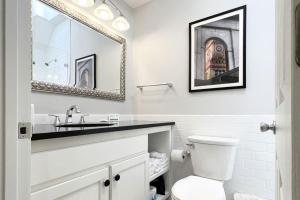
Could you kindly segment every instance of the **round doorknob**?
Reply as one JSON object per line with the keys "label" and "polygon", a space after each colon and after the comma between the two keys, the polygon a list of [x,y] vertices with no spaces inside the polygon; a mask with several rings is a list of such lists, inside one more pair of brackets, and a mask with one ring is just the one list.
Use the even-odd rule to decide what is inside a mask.
{"label": "round doorknob", "polygon": [[105,182],[104,180],[104,186],[107,187],[110,185],[110,180],[106,180]]}
{"label": "round doorknob", "polygon": [[115,181],[119,181],[120,179],[120,175],[118,173],[114,178]]}
{"label": "round doorknob", "polygon": [[265,132],[270,130],[273,131],[274,134],[276,134],[276,123],[274,120],[272,124],[268,124],[263,122],[260,124],[260,130],[261,132]]}

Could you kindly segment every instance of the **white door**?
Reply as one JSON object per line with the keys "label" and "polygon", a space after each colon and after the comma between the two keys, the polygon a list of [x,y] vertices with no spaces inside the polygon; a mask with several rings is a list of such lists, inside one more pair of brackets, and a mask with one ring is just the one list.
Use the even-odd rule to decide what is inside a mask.
{"label": "white door", "polygon": [[300,189],[299,181],[300,175],[299,150],[300,142],[299,137],[300,117],[299,119],[300,111],[299,99],[300,91],[300,68],[295,65],[295,55],[294,46],[295,42],[294,33],[294,14],[296,2],[293,0],[276,0],[276,80],[276,122],[277,126],[276,135],[276,164],[277,200],[292,200],[300,199],[299,193]]}
{"label": "white door", "polygon": [[30,103],[31,89],[30,85],[31,77],[31,35],[30,0],[5,0],[5,87],[5,111],[4,115],[5,121],[5,190],[5,200],[30,200],[30,160],[31,142],[30,135],[25,137],[24,139],[18,139],[18,122],[25,122],[29,123],[29,129],[25,132],[30,133],[30,123],[31,119],[30,114]]}
{"label": "white door", "polygon": [[105,169],[98,170],[94,172],[81,176],[65,182],[57,184],[52,186],[33,193],[31,195],[31,200],[55,200],[53,199],[60,200],[109,200],[109,189],[110,185],[109,176],[109,168],[103,168]]}
{"label": "white door", "polygon": [[144,155],[133,158],[116,164],[111,166],[111,179],[112,183],[111,190],[111,200],[145,200],[147,196],[149,190],[148,171],[148,158],[149,158],[148,154],[144,154]]}

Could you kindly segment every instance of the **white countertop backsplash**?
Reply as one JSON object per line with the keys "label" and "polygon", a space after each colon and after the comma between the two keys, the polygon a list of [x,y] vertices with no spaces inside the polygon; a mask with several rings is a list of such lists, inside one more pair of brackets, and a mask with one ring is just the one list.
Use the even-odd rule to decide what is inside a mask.
{"label": "white countertop backsplash", "polygon": [[[54,124],[55,118],[56,117],[50,116],[47,114],[35,114],[33,120],[34,118],[34,123],[32,124]],[[85,121],[88,122],[98,122],[106,120],[108,120],[108,118],[109,114],[90,114],[87,116],[85,116]],[[124,121],[133,120],[133,115],[120,115],[120,121]],[[73,123],[78,123],[80,122],[80,118],[84,113],[80,114],[73,114],[72,120],[73,118]],[[64,123],[66,116],[66,114],[59,114],[55,113],[55,115],[59,115],[60,117],[61,123]]]}

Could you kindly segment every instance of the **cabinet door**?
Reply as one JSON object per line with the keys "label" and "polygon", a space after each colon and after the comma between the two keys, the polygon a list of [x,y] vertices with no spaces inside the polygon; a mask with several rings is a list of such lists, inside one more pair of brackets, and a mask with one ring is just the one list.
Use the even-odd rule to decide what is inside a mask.
{"label": "cabinet door", "polygon": [[[31,193],[31,200],[89,200],[109,200],[109,168],[104,168],[73,179],[52,186],[35,192]],[[105,182],[106,180],[106,184],[104,184]]]}
{"label": "cabinet door", "polygon": [[148,154],[144,154],[144,155],[133,158],[116,164],[111,166],[111,173],[112,187],[111,194],[112,200],[146,200],[148,195],[149,190],[148,173]]}

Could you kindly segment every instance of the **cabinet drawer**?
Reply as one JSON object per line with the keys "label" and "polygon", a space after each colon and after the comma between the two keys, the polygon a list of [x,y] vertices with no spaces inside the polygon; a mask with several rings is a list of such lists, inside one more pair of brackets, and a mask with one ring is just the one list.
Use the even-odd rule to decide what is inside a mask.
{"label": "cabinet drawer", "polygon": [[62,149],[37,153],[32,154],[31,159],[31,185],[34,186],[45,183],[49,181],[57,179],[80,172],[95,167],[129,156],[133,155],[138,153],[147,152],[148,140],[147,134],[141,136],[133,137],[97,143]]}

